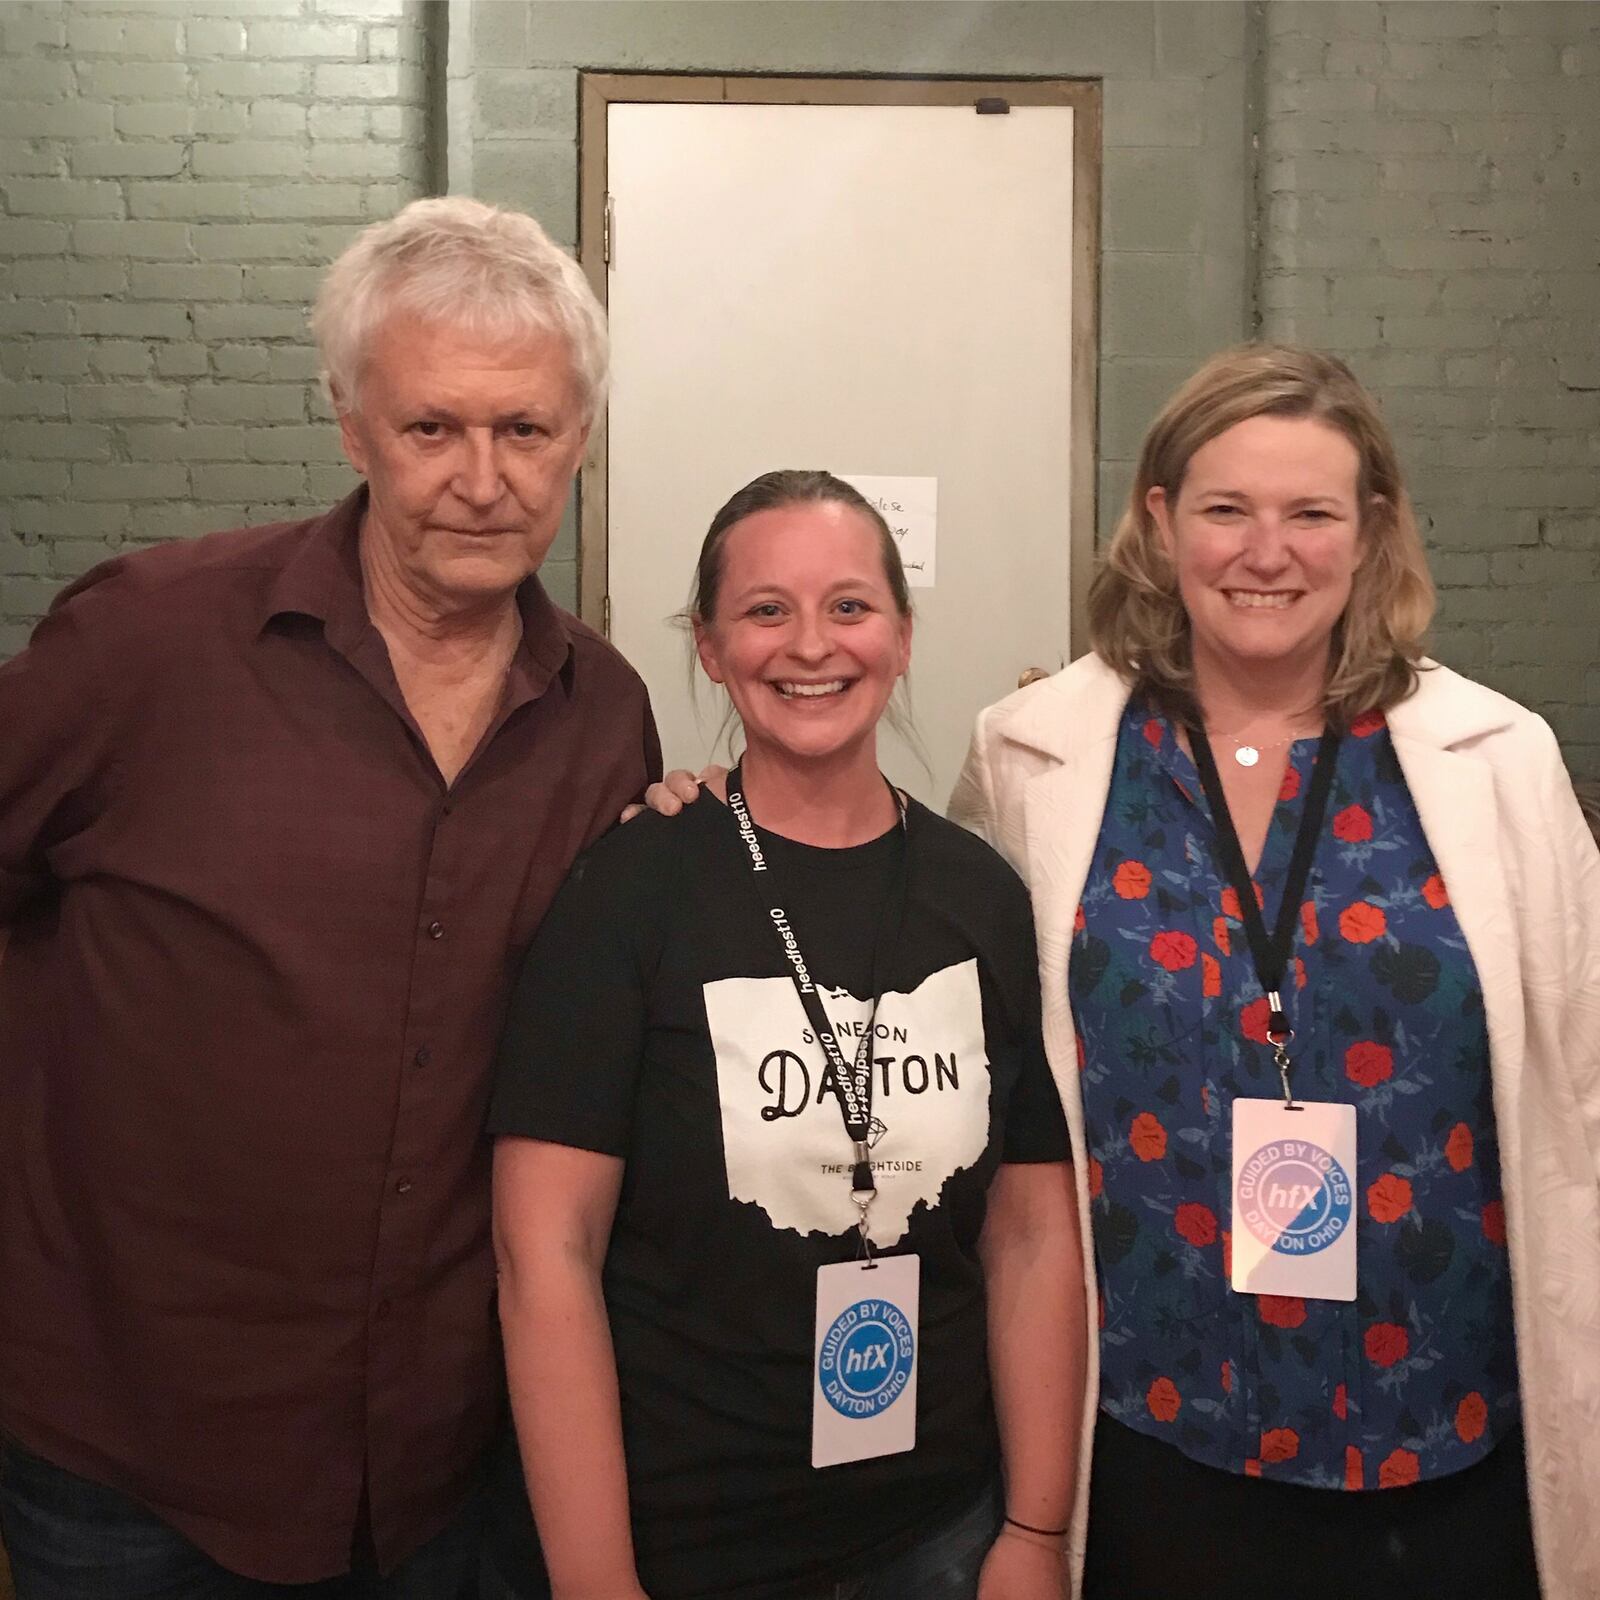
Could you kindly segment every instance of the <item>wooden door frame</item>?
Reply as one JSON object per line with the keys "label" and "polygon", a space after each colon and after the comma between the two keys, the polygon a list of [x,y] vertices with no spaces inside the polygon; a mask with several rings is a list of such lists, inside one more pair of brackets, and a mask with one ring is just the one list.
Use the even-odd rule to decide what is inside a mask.
{"label": "wooden door frame", "polygon": [[[580,71],[579,162],[579,260],[602,306],[608,303],[606,247],[607,110],[618,102],[859,105],[968,105],[991,97],[1013,105],[1064,105],[1073,108],[1072,358],[1069,529],[1069,655],[1087,651],[1087,598],[1095,560],[1098,463],[1097,459],[1102,143],[1102,85],[1099,79],[851,77],[618,72]],[[581,473],[578,539],[578,607],[582,619],[607,632],[608,520],[608,422],[603,410],[595,419]]]}

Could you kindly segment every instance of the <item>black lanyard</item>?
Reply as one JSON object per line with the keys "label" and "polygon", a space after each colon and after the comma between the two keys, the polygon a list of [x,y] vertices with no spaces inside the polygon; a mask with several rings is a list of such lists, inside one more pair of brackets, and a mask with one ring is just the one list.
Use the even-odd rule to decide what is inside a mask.
{"label": "black lanyard", "polygon": [[[790,922],[776,891],[768,898],[758,891],[757,899],[775,931],[805,1013],[822,1048],[836,1088],[846,1133],[853,1146],[852,1197],[863,1211],[862,1226],[865,1235],[865,1209],[876,1190],[871,1170],[869,1141],[872,1123],[872,1054],[875,1022],[891,954],[899,938],[907,896],[907,810],[901,795],[889,785],[899,813],[901,848],[894,884],[883,910],[874,949],[871,975],[872,997],[869,1015],[851,1064],[845,1061]],[[776,890],[776,874],[763,848],[743,794],[741,767],[735,767],[727,778],[727,801],[749,856],[753,874],[773,874],[766,881]]]}
{"label": "black lanyard", "polygon": [[1330,796],[1341,736],[1330,728],[1323,732],[1317,748],[1314,771],[1302,812],[1273,932],[1269,938],[1205,729],[1192,725],[1188,730],[1195,761],[1212,814],[1223,864],[1236,895],[1258,980],[1270,1006],[1267,1034],[1281,1078],[1286,1104],[1294,1106],[1289,1084],[1290,1062],[1286,1048],[1293,1035],[1281,994],[1292,948],[1294,928]]}

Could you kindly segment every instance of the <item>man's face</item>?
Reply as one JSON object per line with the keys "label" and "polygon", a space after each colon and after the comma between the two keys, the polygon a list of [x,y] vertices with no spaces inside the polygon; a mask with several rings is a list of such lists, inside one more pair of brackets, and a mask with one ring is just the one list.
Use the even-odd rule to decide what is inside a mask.
{"label": "man's face", "polygon": [[398,312],[382,322],[368,345],[352,410],[341,413],[340,424],[346,456],[368,482],[370,501],[364,533],[369,558],[387,583],[399,583],[409,602],[435,617],[461,614],[508,596],[540,566],[555,536],[589,432],[579,386],[564,339],[542,332],[514,342],[481,337]]}

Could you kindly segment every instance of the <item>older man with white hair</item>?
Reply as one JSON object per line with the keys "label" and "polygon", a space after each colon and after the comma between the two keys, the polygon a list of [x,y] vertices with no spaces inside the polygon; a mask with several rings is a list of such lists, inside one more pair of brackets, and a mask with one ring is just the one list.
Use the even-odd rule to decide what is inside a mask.
{"label": "older man with white hair", "polygon": [[21,1600],[310,1594],[440,1600],[469,1591],[477,1555],[470,1504],[500,1402],[483,1110],[509,975],[572,860],[658,772],[659,751],[642,682],[602,640],[553,605],[535,575],[554,538],[606,379],[604,316],[577,267],[530,218],[461,199],[426,200],[362,234],[329,272],[314,320],[347,454],[366,484],[327,515],[133,553],[99,567],[66,591],[0,680],[0,1084],[0,1515]]}

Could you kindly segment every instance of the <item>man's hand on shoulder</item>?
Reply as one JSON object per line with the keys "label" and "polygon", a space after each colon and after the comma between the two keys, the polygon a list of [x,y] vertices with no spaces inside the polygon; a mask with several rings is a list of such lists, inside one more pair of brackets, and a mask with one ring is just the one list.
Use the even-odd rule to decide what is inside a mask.
{"label": "man's hand on shoulder", "polygon": [[645,792],[644,802],[631,804],[623,810],[619,820],[625,824],[648,809],[665,816],[678,815],[685,805],[697,800],[701,784],[714,781],[725,775],[728,769],[713,764],[707,766],[697,777],[685,769],[673,769],[659,782],[650,785]]}

